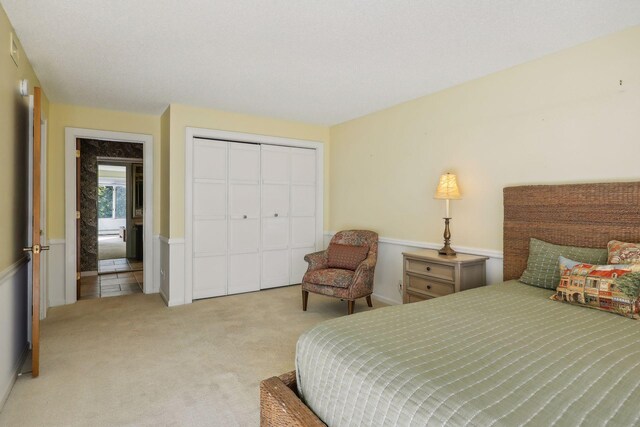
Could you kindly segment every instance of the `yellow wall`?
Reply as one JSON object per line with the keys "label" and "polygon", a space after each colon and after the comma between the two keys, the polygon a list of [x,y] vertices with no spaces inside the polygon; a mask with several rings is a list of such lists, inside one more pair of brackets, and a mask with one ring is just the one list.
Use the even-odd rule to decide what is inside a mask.
{"label": "yellow wall", "polygon": [[329,197],[328,175],[329,167],[329,128],[297,122],[205,109],[175,104],[170,105],[170,151],[169,155],[170,169],[170,183],[168,193],[163,186],[163,199],[169,193],[171,197],[170,208],[170,236],[164,237],[179,238],[184,236],[184,219],[185,137],[186,127],[195,127],[292,138],[323,142],[325,146],[325,174],[324,205],[325,227],[328,227]]}
{"label": "yellow wall", "polygon": [[330,166],[331,200],[330,223],[333,230],[361,227],[377,230],[381,236],[420,241],[442,242],[444,201],[432,199],[439,175],[447,171],[458,173],[464,200],[452,201],[452,245],[492,249],[502,249],[502,190],[505,186],[523,184],[593,182],[640,179],[640,29],[636,27],[522,65],[332,127]]}
{"label": "yellow wall", "polygon": [[[147,115],[52,103],[50,107],[48,135],[49,135],[48,150],[47,200],[48,204],[48,231],[50,239],[64,239],[65,235],[65,180],[64,150],[65,140],[65,127],[71,127],[146,134],[152,135],[154,140],[154,184],[160,182],[160,116]],[[160,184],[155,184],[154,193],[154,215],[153,234],[159,233],[161,220],[160,201]]]}
{"label": "yellow wall", "polygon": [[170,116],[171,108],[169,105],[161,117],[161,131],[160,152],[161,176],[158,187],[161,193],[161,209],[162,213],[161,217],[160,234],[165,237],[170,237],[170,208],[171,196],[169,193],[169,183],[170,171],[169,167],[170,143]]}
{"label": "yellow wall", "polygon": [[[24,256],[21,249],[28,244],[26,232],[28,221],[26,217],[27,195],[27,155],[28,99],[18,94],[18,82],[23,79],[29,79],[29,92],[33,94],[33,87],[40,85],[24,50],[19,45],[19,62],[17,68],[9,54],[10,33],[14,31],[2,7],[0,8],[0,146],[2,154],[0,158],[0,234],[1,238],[0,248],[0,272]],[[43,116],[47,118],[49,106],[45,95],[42,106]]]}

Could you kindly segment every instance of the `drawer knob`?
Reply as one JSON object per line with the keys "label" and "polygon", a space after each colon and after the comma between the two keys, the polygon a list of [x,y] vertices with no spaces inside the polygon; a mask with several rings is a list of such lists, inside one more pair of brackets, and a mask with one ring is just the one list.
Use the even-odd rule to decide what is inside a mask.
{"label": "drawer knob", "polygon": [[431,289],[431,285],[427,285],[427,289]]}
{"label": "drawer knob", "polygon": [[427,266],[429,267],[426,267],[427,272],[428,271],[431,271],[431,267]]}

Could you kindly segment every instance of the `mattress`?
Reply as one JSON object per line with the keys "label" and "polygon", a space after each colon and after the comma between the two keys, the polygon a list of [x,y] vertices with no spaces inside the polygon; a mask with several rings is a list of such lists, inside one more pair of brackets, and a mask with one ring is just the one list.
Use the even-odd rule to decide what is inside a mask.
{"label": "mattress", "polygon": [[475,426],[618,425],[625,426],[640,425],[640,322],[616,315],[548,300],[553,291],[528,286],[515,280],[418,303],[389,307],[323,322],[302,335],[297,344],[296,362],[298,391],[304,402],[329,426],[385,426],[464,425]]}

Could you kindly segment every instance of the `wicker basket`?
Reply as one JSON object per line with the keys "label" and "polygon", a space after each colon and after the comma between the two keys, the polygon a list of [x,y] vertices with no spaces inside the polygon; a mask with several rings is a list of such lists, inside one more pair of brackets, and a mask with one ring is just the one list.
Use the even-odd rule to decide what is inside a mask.
{"label": "wicker basket", "polygon": [[260,410],[261,420],[260,425],[264,427],[289,427],[306,426],[315,427],[326,426],[300,399],[297,394],[296,377],[296,372],[292,371],[281,375],[264,380],[260,384]]}

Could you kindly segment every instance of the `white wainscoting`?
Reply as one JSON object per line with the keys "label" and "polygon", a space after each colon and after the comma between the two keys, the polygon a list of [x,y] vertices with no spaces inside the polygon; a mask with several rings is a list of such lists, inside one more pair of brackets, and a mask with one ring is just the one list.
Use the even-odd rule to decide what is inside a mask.
{"label": "white wainscoting", "polygon": [[28,347],[27,336],[27,297],[29,258],[25,256],[15,263],[0,273],[0,410],[1,410],[11,390],[27,354]]}
{"label": "white wainscoting", "polygon": [[45,253],[47,258],[46,262],[47,266],[47,275],[46,279],[47,293],[48,300],[47,305],[49,307],[61,306],[66,304],[65,271],[65,239],[52,239],[47,242],[50,247],[49,251]]}
{"label": "white wainscoting", "polygon": [[[61,239],[52,239],[47,242],[51,250],[44,252],[47,259],[47,274],[46,281],[48,301],[48,307],[53,307],[75,302],[76,295],[66,295],[70,288],[75,292],[75,280],[73,287],[66,287],[65,284],[66,277],[65,272],[65,240]],[[151,276],[145,275],[145,293],[157,293],[160,288],[161,279],[160,274],[160,251],[161,241],[160,236],[153,236],[153,266],[155,268]],[[152,277],[150,285],[146,283],[147,277]],[[89,275],[96,275],[98,272],[89,272]]]}
{"label": "white wainscoting", "polygon": [[159,253],[160,261],[160,293],[166,304],[170,307],[185,304],[184,267],[185,258],[184,257],[184,239],[180,238],[176,239],[170,239],[163,236],[159,236],[160,244],[160,249]]}
{"label": "white wainscoting", "polygon": [[162,267],[161,258],[161,248],[162,242],[159,235],[153,235],[153,250],[154,270],[152,273],[153,281],[152,285],[149,289],[150,292],[156,293],[160,292],[161,286],[161,276],[160,272]]}
{"label": "white wainscoting", "polygon": [[[423,248],[432,249],[440,249],[443,244],[439,243],[412,241],[380,237],[379,242],[378,258],[375,271],[374,288],[374,297],[388,304],[402,304],[402,292],[399,284],[402,280],[403,276],[402,253]],[[459,253],[487,256],[487,280],[488,284],[498,283],[502,281],[502,267],[503,255],[501,251],[464,247],[453,245],[454,249]],[[334,232],[325,232],[325,247],[327,247]]]}

